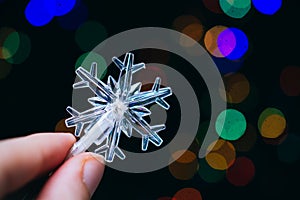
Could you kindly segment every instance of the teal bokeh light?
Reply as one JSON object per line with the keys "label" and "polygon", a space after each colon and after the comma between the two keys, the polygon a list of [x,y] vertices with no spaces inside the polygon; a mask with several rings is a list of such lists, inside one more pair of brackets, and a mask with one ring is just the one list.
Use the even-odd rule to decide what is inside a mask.
{"label": "teal bokeh light", "polygon": [[222,111],[217,118],[215,125],[216,129],[217,132],[220,137],[226,140],[236,140],[240,138],[245,132],[247,123],[245,118],[244,115],[240,112],[234,109],[229,109]]}

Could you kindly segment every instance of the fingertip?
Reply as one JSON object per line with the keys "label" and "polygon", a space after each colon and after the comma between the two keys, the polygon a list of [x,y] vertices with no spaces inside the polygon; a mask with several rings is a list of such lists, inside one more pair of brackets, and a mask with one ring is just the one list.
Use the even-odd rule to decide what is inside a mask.
{"label": "fingertip", "polygon": [[76,142],[76,140],[75,136],[71,133],[64,132],[60,133],[58,132],[54,132],[56,133],[42,133],[32,134],[25,137],[28,140],[39,140],[37,139],[44,140],[48,140],[48,142],[53,142],[65,144],[65,146],[67,146]]}
{"label": "fingertip", "polygon": [[57,133],[60,135],[64,138],[69,142],[73,144],[74,143],[76,142],[76,137],[71,133],[65,132],[61,132],[63,133]]}
{"label": "fingertip", "polygon": [[104,167],[104,160],[102,156],[99,156],[96,154],[89,153],[88,157],[85,161],[83,169],[83,173],[82,178],[83,182],[87,188],[87,189],[89,192],[89,193],[91,197],[97,188],[103,175]]}
{"label": "fingertip", "polygon": [[58,137],[61,137],[67,140],[74,142],[76,141],[76,138],[73,133],[67,132],[55,132],[53,133],[49,133],[52,134],[56,134],[60,136]]}
{"label": "fingertip", "polygon": [[38,199],[88,199],[92,196],[100,182],[102,178],[105,166],[103,157],[96,154],[90,153],[83,153],[69,159],[53,174],[45,185],[40,194]]}

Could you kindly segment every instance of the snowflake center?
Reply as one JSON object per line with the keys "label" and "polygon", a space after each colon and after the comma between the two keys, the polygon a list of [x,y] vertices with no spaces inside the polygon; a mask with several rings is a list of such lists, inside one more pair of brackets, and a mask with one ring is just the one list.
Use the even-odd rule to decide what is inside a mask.
{"label": "snowflake center", "polygon": [[116,118],[119,119],[123,118],[124,113],[128,108],[126,104],[121,100],[118,98],[111,104],[111,108],[116,115]]}

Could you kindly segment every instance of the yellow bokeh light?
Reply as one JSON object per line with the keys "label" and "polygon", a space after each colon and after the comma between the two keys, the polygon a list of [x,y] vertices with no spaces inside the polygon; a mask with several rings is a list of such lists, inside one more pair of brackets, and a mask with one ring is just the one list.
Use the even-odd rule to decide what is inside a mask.
{"label": "yellow bokeh light", "polygon": [[221,139],[219,139],[211,144],[208,148],[209,153],[207,154],[205,158],[208,164],[213,168],[219,170],[225,170],[227,169],[233,164],[236,157],[236,154],[234,146],[229,142]]}
{"label": "yellow bokeh light", "polygon": [[216,26],[212,28],[207,31],[204,37],[204,43],[206,48],[209,53],[216,57],[220,57],[223,58],[224,56],[220,51],[218,47],[218,38],[221,32],[227,29],[227,27],[219,25]]}
{"label": "yellow bokeh light", "polygon": [[206,157],[206,160],[209,165],[213,168],[219,170],[224,170],[228,168],[228,165],[226,159],[221,154],[212,152],[213,153],[209,153]]}
{"label": "yellow bokeh light", "polygon": [[280,136],[284,131],[286,127],[286,121],[284,117],[277,114],[273,114],[273,115],[268,116],[263,122],[260,128],[261,135],[266,138],[276,138]]}

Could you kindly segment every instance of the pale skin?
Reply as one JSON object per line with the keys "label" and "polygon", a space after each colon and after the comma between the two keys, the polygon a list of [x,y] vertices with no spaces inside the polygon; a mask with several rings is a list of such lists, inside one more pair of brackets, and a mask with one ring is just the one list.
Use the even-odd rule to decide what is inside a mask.
{"label": "pale skin", "polygon": [[102,178],[105,164],[102,157],[96,155],[91,153],[82,153],[65,161],[65,158],[69,150],[76,141],[75,137],[71,134],[67,133],[40,133],[22,137],[14,138],[0,141],[0,199],[24,186],[34,179],[48,174],[53,171],[52,175],[49,178],[38,195],[38,199],[78,199],[82,200],[91,198]]}

